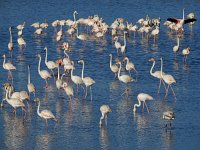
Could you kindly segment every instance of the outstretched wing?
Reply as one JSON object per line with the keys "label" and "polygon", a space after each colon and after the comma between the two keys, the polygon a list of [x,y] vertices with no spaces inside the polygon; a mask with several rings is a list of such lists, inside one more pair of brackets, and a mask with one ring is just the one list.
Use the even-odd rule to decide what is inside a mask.
{"label": "outstretched wing", "polygon": [[176,24],[180,22],[180,20],[175,18],[168,18],[167,20],[171,22],[176,23]]}
{"label": "outstretched wing", "polygon": [[184,20],[185,25],[186,24],[192,22],[197,21],[197,20],[193,18],[194,19],[188,19]]}

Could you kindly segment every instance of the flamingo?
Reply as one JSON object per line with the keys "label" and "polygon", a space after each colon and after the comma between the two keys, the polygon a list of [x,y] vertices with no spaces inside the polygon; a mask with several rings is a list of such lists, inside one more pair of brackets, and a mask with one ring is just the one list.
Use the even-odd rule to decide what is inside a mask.
{"label": "flamingo", "polygon": [[153,34],[154,38],[154,44],[156,41],[156,34],[157,36],[159,32],[159,28],[160,27],[156,26],[156,30],[155,28],[151,33],[152,36]]}
{"label": "flamingo", "polygon": [[77,38],[80,40],[85,41],[86,40],[86,36],[82,34],[79,35],[78,30],[78,26],[77,28]]}
{"label": "flamingo", "polygon": [[40,70],[41,59],[41,55],[39,54],[35,55],[39,58],[38,71],[38,72],[42,79],[43,78],[45,80],[46,84],[46,89],[48,86],[48,84],[47,79],[50,78],[51,78],[51,77],[50,73],[46,70]]}
{"label": "flamingo", "polygon": [[86,89],[85,98],[86,100],[87,92],[87,87],[90,87],[90,91],[91,99],[92,101],[92,86],[95,82],[92,78],[88,77],[84,77],[84,60],[79,60],[78,63],[82,63],[83,64],[82,69],[82,77],[81,77],[83,81],[84,85],[85,83]]}
{"label": "flamingo", "polygon": [[35,30],[37,31],[33,32],[38,35],[41,35],[43,31],[42,28],[39,28]]}
{"label": "flamingo", "polygon": [[112,54],[109,54],[110,58],[110,67],[111,71],[115,73],[115,79],[117,77],[117,73],[119,69],[117,65],[112,65]]}
{"label": "flamingo", "polygon": [[[170,128],[171,126],[171,120],[174,120],[175,118],[175,113],[172,111],[165,111],[167,112],[163,112],[163,119],[170,121]],[[167,127],[167,124],[164,126]]]}
{"label": "flamingo", "polygon": [[174,91],[171,85],[171,84],[176,83],[176,82],[173,76],[169,74],[163,74],[162,70],[163,66],[163,59],[161,58],[160,57],[161,61],[161,76],[165,83],[169,85],[168,86],[166,90],[166,92],[165,99],[166,97],[167,96],[169,87],[170,87],[174,95],[174,96],[176,100],[176,96]]}
{"label": "flamingo", "polygon": [[137,69],[136,71],[135,66],[132,62],[130,62],[128,57],[125,57],[123,61],[127,61],[126,66],[126,70],[129,71],[129,75],[131,76],[131,75],[130,71],[133,70],[137,73]]}
{"label": "flamingo", "polygon": [[139,104],[135,104],[134,107],[133,111],[135,114],[136,110],[136,107],[140,107],[141,106],[141,102],[143,102],[143,109],[142,109],[144,112],[144,103],[146,107],[149,114],[149,110],[146,103],[146,100],[153,100],[153,97],[148,94],[144,93],[139,93],[137,97]]}
{"label": "flamingo", "polygon": [[60,79],[60,68],[59,70],[60,66],[59,68],[60,65],[58,65],[58,77],[56,81],[56,85],[57,89],[61,89],[63,84],[63,81],[61,77]]}
{"label": "flamingo", "polygon": [[102,116],[101,115],[100,120],[99,124],[101,128],[102,126],[102,121],[105,117],[105,123],[107,127],[107,114],[111,112],[112,112],[112,111],[109,106],[110,105],[105,105],[105,104],[101,106],[100,109]]}
{"label": "flamingo", "polygon": [[127,31],[124,31],[124,44],[125,45],[121,46],[121,53],[124,54],[126,50],[126,37]]}
{"label": "flamingo", "polygon": [[182,50],[182,54],[184,55],[184,59],[183,59],[185,63],[188,55],[189,55],[191,49],[192,48],[188,47]]}
{"label": "flamingo", "polygon": [[25,40],[21,37],[20,36],[17,40],[19,46],[25,46],[26,48],[26,44]]}
{"label": "flamingo", "polygon": [[[77,89],[77,94],[78,92],[78,85],[82,85],[83,83],[83,82],[82,78],[76,75],[73,75],[74,66],[71,71],[71,80],[72,80],[75,85],[76,83]],[[74,64],[73,60],[72,63]],[[84,89],[84,88],[83,87],[83,89]]]}
{"label": "flamingo", "polygon": [[23,24],[17,25],[17,29],[19,30],[23,30],[25,26],[25,21]]}
{"label": "flamingo", "polygon": [[[150,58],[149,61],[153,62],[152,66],[150,70],[150,73],[152,76],[157,78],[160,79],[159,88],[158,89],[158,93],[159,93],[161,84],[161,80],[166,90],[166,87],[161,75],[161,71],[155,71],[154,73],[152,72],[155,65],[155,59],[154,58]],[[165,75],[165,74],[163,71],[162,73]]]}
{"label": "flamingo", "polygon": [[48,126],[48,121],[46,120],[51,119],[52,119],[56,122],[58,122],[58,121],[50,110],[46,110],[46,109],[41,111],[40,113],[40,99],[39,98],[35,98],[34,101],[35,102],[39,103],[38,104],[37,111],[38,116],[42,117],[41,118],[45,119],[46,123],[46,126]]}
{"label": "flamingo", "polygon": [[127,84],[131,82],[135,81],[131,76],[127,75],[120,75],[121,67],[121,62],[120,61],[116,63],[120,65],[120,67],[118,71],[118,79],[123,82]]}
{"label": "flamingo", "polygon": [[38,22],[34,22],[36,23],[31,24],[31,27],[38,28],[40,27],[40,23]]}
{"label": "flamingo", "polygon": [[7,90],[6,92],[6,98],[2,100],[4,101],[5,99],[8,103],[9,104],[14,108],[14,111],[13,111],[15,114],[16,116],[16,109],[20,107],[21,107],[22,111],[23,114],[23,110],[26,114],[25,106],[23,102],[16,98],[8,98],[9,93],[8,92]]}
{"label": "flamingo", "polygon": [[30,93],[33,93],[35,98],[35,90],[36,92],[34,84],[30,82],[30,65],[28,65],[28,82],[27,86],[29,94],[30,97]]}
{"label": "flamingo", "polygon": [[184,7],[183,9],[183,18],[182,19],[172,18],[168,18],[167,20],[176,24],[176,25],[179,29],[183,29],[185,23],[186,24],[191,22],[198,21],[194,18],[185,19],[184,14]]}
{"label": "flamingo", "polygon": [[[9,27],[10,36],[10,40],[8,44],[8,49],[11,53],[12,52],[14,45],[13,46],[12,36],[11,27]],[[11,56],[12,56],[12,55],[11,54]]]}
{"label": "flamingo", "polygon": [[115,42],[115,46],[117,50],[117,55],[118,53],[118,51],[121,47],[121,45],[118,41],[118,37],[116,37],[114,38]]}
{"label": "flamingo", "polygon": [[74,91],[72,87],[70,86],[65,82],[64,82],[62,86],[67,95],[69,96],[70,100],[72,100],[72,98],[74,95]]}
{"label": "flamingo", "polygon": [[177,46],[176,44],[173,48],[173,52],[176,54],[178,52],[179,48],[179,37],[177,35]]}
{"label": "flamingo", "polygon": [[13,64],[9,62],[5,63],[6,61],[6,57],[5,53],[2,57],[4,58],[3,64],[3,68],[6,70],[8,70],[8,76],[9,78],[9,74],[13,82],[13,78],[11,70],[12,72],[12,70],[16,70],[16,68]]}
{"label": "flamingo", "polygon": [[52,72],[54,77],[54,74],[53,69],[54,69],[58,66],[55,62],[51,61],[48,61],[47,59],[48,55],[47,57],[48,53],[47,55],[48,51],[47,53],[48,50],[46,46],[44,49],[46,52],[45,63],[48,69],[50,69]]}

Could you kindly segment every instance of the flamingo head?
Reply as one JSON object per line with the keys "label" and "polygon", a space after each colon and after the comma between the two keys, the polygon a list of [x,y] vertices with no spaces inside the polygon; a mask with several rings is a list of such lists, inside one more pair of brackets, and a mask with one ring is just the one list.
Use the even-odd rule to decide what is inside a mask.
{"label": "flamingo head", "polygon": [[5,54],[1,56],[5,58],[7,56]]}
{"label": "flamingo head", "polygon": [[79,60],[78,63],[84,63],[84,60]]}
{"label": "flamingo head", "polygon": [[44,49],[44,50],[48,50],[46,46]]}
{"label": "flamingo head", "polygon": [[155,60],[155,58],[150,58],[148,61],[154,62]]}
{"label": "flamingo head", "polygon": [[34,102],[39,102],[41,100],[38,98],[34,98]]}
{"label": "flamingo head", "polygon": [[40,58],[42,56],[40,54],[36,54],[35,57]]}

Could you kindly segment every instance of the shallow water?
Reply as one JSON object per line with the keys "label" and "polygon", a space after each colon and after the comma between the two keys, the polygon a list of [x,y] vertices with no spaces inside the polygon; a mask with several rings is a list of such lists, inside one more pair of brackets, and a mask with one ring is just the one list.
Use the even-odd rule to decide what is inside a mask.
{"label": "shallow water", "polygon": [[[99,1],[65,1],[59,2],[52,0],[35,1],[29,2],[24,0],[16,1],[6,1],[0,2],[0,43],[1,55],[5,54],[9,56],[7,45],[9,41],[9,26],[13,26],[13,38],[14,46],[12,63],[16,66],[17,70],[13,71],[14,81],[13,80],[16,91],[27,90],[27,65],[31,64],[31,81],[35,84],[37,91],[35,95],[41,99],[42,109],[47,108],[52,111],[59,120],[59,124],[49,121],[48,129],[46,129],[44,121],[36,113],[37,105],[32,102],[27,110],[26,118],[24,121],[19,109],[16,117],[11,113],[11,108],[7,104],[1,109],[0,116],[0,149],[104,149],[196,149],[200,148],[199,140],[200,136],[199,100],[200,96],[199,91],[199,67],[200,60],[199,56],[200,38],[199,33],[200,25],[198,20],[191,30],[186,24],[184,33],[181,37],[180,44],[180,50],[187,47],[191,47],[191,52],[185,65],[182,61],[183,57],[180,51],[175,61],[172,48],[176,43],[176,35],[170,33],[163,23],[169,17],[182,18],[182,8],[185,8],[185,13],[195,12],[197,20],[200,15],[199,8],[200,2],[196,0],[174,1],[159,1],[153,0],[149,1],[131,0],[125,1],[119,0],[114,2],[109,0]],[[147,15],[151,18],[156,18],[161,17],[161,24],[159,36],[155,45],[151,36],[147,42],[146,38],[142,39],[140,34],[136,32],[136,38],[134,39],[132,34],[127,40],[127,55],[134,63],[138,72],[137,81],[129,84],[130,95],[127,100],[122,94],[126,86],[115,78],[109,67],[109,54],[112,53],[115,59],[117,56],[113,41],[108,33],[103,40],[90,39],[84,43],[76,39],[76,37],[69,37],[65,32],[63,40],[57,43],[53,35],[53,28],[50,23],[58,19],[73,19],[73,15],[74,9],[78,11],[77,18],[86,18],[90,15],[98,14],[109,26],[117,17],[123,17],[126,21],[135,23],[139,19]],[[41,67],[47,69],[44,63],[45,52],[43,47],[48,46],[48,60],[54,60],[63,57],[63,52],[60,48],[63,41],[68,41],[72,47],[72,51],[69,55],[71,59],[75,61],[75,67],[74,74],[80,75],[82,66],[77,63],[78,60],[85,59],[85,75],[93,78],[96,82],[93,87],[93,100],[91,103],[89,95],[86,100],[82,100],[83,90],[79,88],[79,93],[71,102],[63,91],[57,91],[53,77],[49,81],[49,85],[48,89],[44,89],[45,83],[38,74],[37,70],[38,60],[35,55],[39,53],[42,57],[42,63]],[[173,75],[177,82],[173,87],[177,96],[176,102],[170,90],[167,100],[163,100],[165,93],[163,86],[159,97],[157,94],[158,80],[149,75],[149,71],[152,65],[148,60],[151,57],[155,57],[157,60],[162,56],[164,61],[164,71]],[[153,96],[154,100],[146,103],[150,109],[149,115],[145,110],[142,114],[142,109],[138,108],[136,114],[133,114],[133,106],[137,101],[137,94],[143,92],[147,93]],[[108,126],[99,128],[99,119],[101,116],[99,109],[102,104],[107,104],[111,107],[112,111],[108,116]],[[17,43],[17,32],[16,25],[26,22],[23,36],[27,43],[27,48],[21,49]],[[50,25],[42,36],[34,36],[34,30],[30,25],[35,22],[43,22],[46,20]],[[177,118],[173,121],[171,129],[164,129],[165,122],[162,118],[162,113],[167,110],[173,110]],[[7,72],[0,66],[0,86],[7,81]],[[158,61],[156,65],[154,70],[159,70],[160,65]],[[1,89],[0,98],[4,95],[3,89]],[[120,37],[120,42],[123,43],[123,37]],[[84,32],[84,27],[82,27],[80,32]],[[132,73],[133,77],[136,78],[136,74]],[[1,64],[4,59],[1,57]]]}

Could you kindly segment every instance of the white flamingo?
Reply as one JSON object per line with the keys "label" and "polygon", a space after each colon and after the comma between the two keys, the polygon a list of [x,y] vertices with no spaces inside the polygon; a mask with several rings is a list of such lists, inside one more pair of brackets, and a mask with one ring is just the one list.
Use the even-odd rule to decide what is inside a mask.
{"label": "white flamingo", "polygon": [[20,36],[17,40],[19,46],[25,46],[26,48],[26,44],[25,40],[21,37]]}
{"label": "white flamingo", "polygon": [[151,35],[155,36],[154,37],[154,44],[156,41],[156,37],[159,33],[159,28],[160,27],[156,26],[156,30],[155,28],[151,33]]}
{"label": "white flamingo", "polygon": [[121,46],[121,53],[124,54],[126,50],[126,36],[127,32],[125,30],[124,32],[124,44],[125,45]]}
{"label": "white flamingo", "polygon": [[43,78],[45,80],[46,84],[46,89],[48,87],[48,83],[47,79],[50,78],[51,78],[51,77],[50,73],[46,70],[40,70],[41,59],[41,55],[39,54],[37,55],[35,55],[39,58],[38,71],[38,72],[42,79]]}
{"label": "white flamingo", "polygon": [[188,55],[189,55],[191,49],[192,48],[188,47],[182,50],[182,54],[184,55],[184,59],[183,59],[185,63]]}
{"label": "white flamingo", "polygon": [[38,104],[37,110],[37,114],[42,118],[45,119],[46,123],[46,126],[48,126],[48,121],[46,120],[51,119],[52,119],[57,122],[58,122],[58,121],[50,110],[46,110],[46,109],[41,111],[40,113],[40,99],[39,98],[35,98],[34,101],[35,102],[39,103]]}
{"label": "white flamingo", "polygon": [[64,82],[62,86],[64,90],[70,99],[71,101],[72,99],[72,98],[74,95],[74,91],[72,87],[70,86],[65,82]]}
{"label": "white flamingo", "polygon": [[149,110],[146,103],[146,100],[153,100],[153,97],[148,94],[144,93],[140,93],[140,95],[139,93],[137,97],[138,101],[139,104],[135,104],[133,110],[134,114],[136,111],[136,107],[140,107],[141,106],[141,102],[143,102],[143,106],[142,110],[144,111],[144,103],[146,107],[149,114]]}
{"label": "white flamingo", "polygon": [[[73,75],[74,66],[71,71],[71,80],[72,80],[75,85],[76,83],[77,89],[77,94],[78,92],[78,86],[83,84],[83,81],[81,77],[76,75]],[[74,63],[73,62],[73,64],[74,64]],[[83,89],[84,89],[84,88],[83,87]]]}
{"label": "white flamingo", "polygon": [[[152,76],[157,78],[161,80],[160,81],[158,89],[158,93],[159,93],[161,85],[161,81],[162,82],[166,90],[166,86],[163,80],[161,75],[161,71],[157,71],[153,72],[153,69],[155,65],[155,59],[154,58],[150,58],[149,61],[153,62],[152,66],[150,70],[150,73]],[[163,75],[165,75],[164,71],[163,73],[162,71]]]}
{"label": "white flamingo", "polygon": [[16,68],[13,64],[9,62],[5,63],[6,61],[6,56],[5,53],[2,57],[4,58],[3,64],[3,68],[8,71],[8,76],[9,78],[9,74],[13,82],[13,79],[12,72],[10,71],[15,70],[16,70]]}
{"label": "white flamingo", "polygon": [[28,82],[27,86],[29,94],[30,97],[30,93],[33,93],[34,95],[35,98],[35,90],[36,92],[35,87],[33,83],[31,83],[30,78],[30,65],[28,65]]}
{"label": "white flamingo", "polygon": [[174,96],[176,100],[176,96],[174,91],[171,85],[171,84],[176,83],[176,82],[173,76],[169,74],[163,74],[162,70],[163,66],[163,59],[161,58],[160,57],[161,61],[161,75],[165,83],[169,85],[168,86],[166,90],[166,93],[165,98],[166,98],[168,93],[169,87],[170,87],[174,95]]}
{"label": "white flamingo", "polygon": [[176,44],[173,48],[173,52],[175,53],[176,56],[177,51],[178,53],[179,47],[179,40],[180,40],[178,36],[177,37],[177,46]]}
{"label": "white flamingo", "polygon": [[88,77],[84,77],[84,60],[79,60],[78,63],[82,63],[83,64],[82,69],[82,78],[84,85],[85,83],[86,89],[85,98],[86,100],[87,92],[87,87],[90,87],[90,91],[91,99],[92,101],[92,86],[95,82],[92,78]]}
{"label": "white flamingo", "polygon": [[78,29],[78,25],[77,27],[77,38],[80,40],[85,41],[87,39],[85,35],[81,34],[79,36]]}
{"label": "white flamingo", "polygon": [[102,120],[105,119],[105,123],[107,127],[107,115],[109,112],[113,112],[112,111],[108,105],[102,105],[100,108],[100,109],[102,116],[101,115],[100,120],[99,124],[101,128],[102,126]]}
{"label": "white flamingo", "polygon": [[16,116],[16,109],[20,107],[21,107],[22,111],[23,114],[23,110],[26,114],[25,106],[23,102],[16,98],[9,98],[8,96],[9,94],[7,90],[6,92],[6,98],[2,101],[6,100],[8,103],[9,104],[14,108],[14,111],[13,111],[15,114]]}
{"label": "white flamingo", "polygon": [[53,69],[55,69],[58,65],[53,61],[48,61],[48,50],[46,46],[44,49],[46,52],[45,63],[48,69],[50,69],[52,72],[54,77],[54,75]]}
{"label": "white flamingo", "polygon": [[115,73],[115,79],[117,77],[117,73],[119,69],[117,65],[112,64],[112,54],[109,54],[110,58],[110,67],[111,71]]}
{"label": "white flamingo", "polygon": [[59,66],[61,65],[58,65],[58,76],[57,74],[58,77],[56,81],[56,85],[57,89],[61,89],[63,84],[63,81],[61,77],[60,79],[60,67]]}
{"label": "white flamingo", "polygon": [[128,57],[126,57],[125,56],[124,61],[127,61],[126,66],[126,70],[129,71],[129,75],[131,76],[131,75],[130,71],[133,70],[137,73],[137,69],[136,71],[135,66],[132,62],[130,62]]}
{"label": "white flamingo", "polygon": [[118,37],[116,37],[114,38],[115,42],[115,46],[117,50],[117,55],[118,53],[118,51],[121,47],[121,45],[118,41]]}

